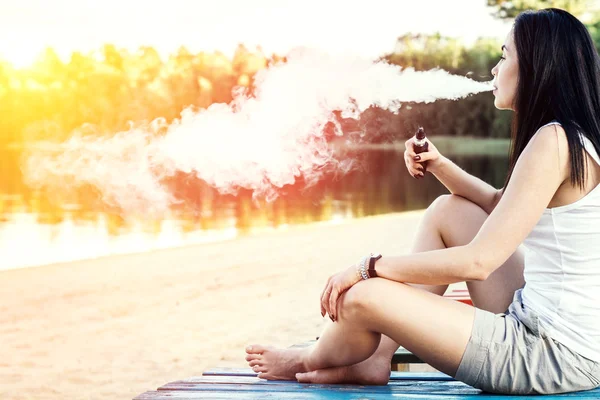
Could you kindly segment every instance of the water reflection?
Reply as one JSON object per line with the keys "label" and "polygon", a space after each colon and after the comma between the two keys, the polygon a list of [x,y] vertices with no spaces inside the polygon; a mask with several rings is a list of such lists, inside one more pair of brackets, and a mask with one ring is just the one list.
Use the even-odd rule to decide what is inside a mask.
{"label": "water reflection", "polygon": [[[47,194],[29,190],[19,182],[0,185],[0,269],[14,268],[137,252],[231,239],[264,230],[285,229],[288,225],[320,221],[331,223],[349,218],[426,208],[438,196],[449,192],[433,175],[427,174],[425,179],[416,180],[409,175],[405,167],[402,152],[391,149],[356,152],[347,155],[361,159],[362,169],[354,171],[342,177],[331,174],[308,190],[302,181],[283,190],[275,202],[254,204],[249,191],[242,191],[238,196],[220,195],[202,182],[192,182],[187,177],[181,196],[184,202],[182,207],[174,209],[166,219],[154,220],[139,216],[122,217],[119,213],[98,208],[81,196],[72,201],[59,203],[50,201]],[[496,187],[501,187],[506,176],[508,161],[506,156],[448,156],[460,167]]]}

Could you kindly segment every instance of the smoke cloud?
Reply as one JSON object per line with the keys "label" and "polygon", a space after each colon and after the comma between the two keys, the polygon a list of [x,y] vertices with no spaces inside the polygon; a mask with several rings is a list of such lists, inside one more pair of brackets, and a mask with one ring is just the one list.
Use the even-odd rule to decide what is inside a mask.
{"label": "smoke cloud", "polygon": [[239,188],[252,189],[254,197],[272,201],[277,197],[279,189],[294,182],[301,176],[307,182],[317,182],[327,168],[345,172],[352,168],[352,160],[335,159],[333,150],[323,134],[324,126],[334,124],[336,136],[344,134],[335,117],[334,111],[341,112],[341,117],[358,119],[361,113],[373,105],[395,112],[406,102],[433,102],[438,99],[457,99],[480,92],[492,90],[491,82],[479,82],[438,69],[422,72],[357,57],[326,54],[315,50],[299,49],[287,56],[287,62],[275,64],[257,73],[253,95],[239,89],[230,104],[214,104],[203,110],[185,109],[180,118],[169,124],[161,119],[109,136],[92,136],[75,133],[55,151],[35,151],[28,157],[24,170],[27,181],[31,186],[92,185],[101,193],[104,202],[128,211],[162,212],[177,200],[163,181],[179,172],[194,174],[223,193],[236,193]]}

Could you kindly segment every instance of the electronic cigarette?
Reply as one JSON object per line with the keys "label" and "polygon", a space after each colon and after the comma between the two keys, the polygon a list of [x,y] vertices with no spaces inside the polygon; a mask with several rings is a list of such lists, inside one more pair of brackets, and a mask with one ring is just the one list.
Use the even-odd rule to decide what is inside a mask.
{"label": "electronic cigarette", "polygon": [[[429,151],[428,150],[428,143],[426,139],[425,130],[421,127],[420,126],[418,130],[416,133],[416,139],[413,144],[413,149],[416,154],[418,154]],[[423,167],[423,173],[427,172],[426,171],[426,167],[427,161],[420,163]]]}

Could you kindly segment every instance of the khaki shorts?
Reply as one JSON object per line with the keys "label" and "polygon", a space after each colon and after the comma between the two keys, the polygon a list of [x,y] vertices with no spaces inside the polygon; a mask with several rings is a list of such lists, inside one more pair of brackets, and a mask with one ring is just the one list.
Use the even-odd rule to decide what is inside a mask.
{"label": "khaki shorts", "polygon": [[523,308],[521,294],[522,289],[518,289],[514,295],[513,302],[505,313],[497,314],[476,308],[474,323],[471,336],[458,368],[455,378],[474,387],[490,393],[515,394],[554,394],[592,389],[600,386],[600,363],[588,359],[570,350],[565,346],[549,337],[539,327],[537,315],[528,308]]}

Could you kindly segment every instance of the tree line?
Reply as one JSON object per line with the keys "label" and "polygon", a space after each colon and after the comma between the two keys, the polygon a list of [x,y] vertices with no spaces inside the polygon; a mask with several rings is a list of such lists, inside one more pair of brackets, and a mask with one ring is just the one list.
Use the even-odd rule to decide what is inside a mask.
{"label": "tree line", "polygon": [[[94,133],[109,134],[127,129],[131,121],[140,122],[163,118],[168,122],[179,117],[181,111],[190,106],[204,108],[213,103],[230,103],[233,89],[240,86],[251,88],[254,74],[274,62],[285,61],[284,55],[266,55],[260,50],[251,50],[240,44],[231,59],[221,53],[191,52],[183,47],[163,60],[153,47],[142,47],[132,52],[108,43],[98,50],[87,54],[75,51],[68,61],[62,61],[53,49],[49,48],[29,67],[19,69],[0,59],[0,152],[3,166],[2,175],[13,172],[18,175],[20,150],[30,143],[40,140],[63,141],[77,129],[88,129]],[[486,92],[457,101],[443,100],[428,104],[404,104],[396,115],[373,106],[365,111],[358,124],[366,140],[377,143],[404,140],[422,125],[432,134],[459,137],[466,136],[501,138],[509,137],[510,112],[495,110],[492,93]],[[396,50],[380,58],[391,63],[420,70],[440,68],[454,74],[467,76],[475,80],[488,81],[492,79],[491,71],[501,54],[501,40],[481,38],[468,48],[460,40],[439,35],[407,34],[397,38]],[[565,8],[577,15],[587,15],[587,25],[598,48],[600,44],[600,18],[589,14],[586,0],[487,0],[497,18],[510,19],[523,10],[556,6]],[[2,149],[13,148],[9,155]]]}

